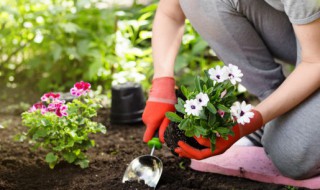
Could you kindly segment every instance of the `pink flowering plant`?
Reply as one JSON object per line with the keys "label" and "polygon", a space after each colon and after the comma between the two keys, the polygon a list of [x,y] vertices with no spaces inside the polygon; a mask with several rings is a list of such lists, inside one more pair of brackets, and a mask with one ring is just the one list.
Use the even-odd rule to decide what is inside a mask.
{"label": "pink flowering plant", "polygon": [[97,110],[101,107],[98,100],[95,98],[90,96],[89,93],[91,86],[89,83],[81,81],[76,83],[70,91],[71,95],[74,97],[71,102],[67,102],[61,98],[61,94],[50,92],[45,94],[41,97],[41,101],[35,104],[27,111],[22,114],[22,122],[24,126],[29,127],[25,137],[30,139],[33,143],[35,149],[40,148],[44,149],[48,151],[45,160],[52,169],[62,160],[78,165],[82,168],[86,168],[89,164],[89,160],[85,152],[90,148],[94,146],[95,142],[89,138],[89,134],[101,132],[102,133],[106,133],[106,129],[104,125],[92,120],[93,117],[97,116]]}
{"label": "pink flowering plant", "polygon": [[211,148],[214,152],[217,137],[221,137],[227,139],[229,135],[233,135],[232,127],[237,123],[242,124],[248,123],[253,116],[251,109],[251,105],[244,102],[241,103],[237,102],[236,92],[237,88],[237,83],[241,82],[241,78],[243,75],[240,69],[234,65],[230,64],[224,67],[217,66],[206,71],[204,77],[199,76],[195,77],[195,89],[191,90],[183,86],[181,88],[182,93],[185,97],[185,99],[179,97],[176,106],[175,104],[176,112],[167,112],[166,115],[172,122],[178,123],[179,129],[183,131],[187,137],[193,137],[193,136],[209,138],[211,142]]}

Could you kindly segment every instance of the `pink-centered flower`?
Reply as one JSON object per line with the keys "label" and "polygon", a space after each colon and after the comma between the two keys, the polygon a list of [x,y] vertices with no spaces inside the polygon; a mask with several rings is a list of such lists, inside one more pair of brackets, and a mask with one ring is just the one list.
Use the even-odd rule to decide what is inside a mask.
{"label": "pink-centered flower", "polygon": [[59,117],[66,116],[68,115],[67,110],[68,109],[67,105],[63,104],[66,102],[62,100],[56,100],[54,101],[48,105],[47,109],[49,112],[53,112]]}
{"label": "pink-centered flower", "polygon": [[57,108],[55,112],[58,117],[67,116],[68,116],[67,109],[68,111],[68,109],[67,105],[61,105],[61,106]]}
{"label": "pink-centered flower", "polygon": [[70,91],[71,95],[79,97],[79,96],[84,95],[88,92],[90,91],[91,85],[91,84],[86,82],[80,81],[79,83],[78,81]]}
{"label": "pink-centered flower", "polygon": [[225,112],[221,110],[219,110],[217,111],[219,115],[223,118],[225,114]]}
{"label": "pink-centered flower", "polygon": [[61,100],[56,100],[52,102],[48,105],[48,108],[47,106],[48,111],[53,112],[54,112],[63,105],[64,105],[65,101]]}
{"label": "pink-centered flower", "polygon": [[45,114],[47,111],[47,110],[46,106],[41,103],[43,102],[37,102],[39,103],[35,103],[29,110],[29,112],[34,112],[38,110],[41,110],[41,114]]}
{"label": "pink-centered flower", "polygon": [[58,93],[57,93],[50,92],[45,94],[41,97],[41,101],[54,100],[56,100],[60,98],[60,94]]}

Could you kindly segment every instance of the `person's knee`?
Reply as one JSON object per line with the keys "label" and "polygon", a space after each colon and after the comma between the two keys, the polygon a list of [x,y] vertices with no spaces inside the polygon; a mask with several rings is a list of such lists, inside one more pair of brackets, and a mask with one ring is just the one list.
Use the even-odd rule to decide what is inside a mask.
{"label": "person's knee", "polygon": [[319,122],[319,117],[315,111],[319,105],[319,93],[304,102],[294,110],[268,123],[265,127],[262,139],[262,143],[267,154],[274,164],[283,175],[295,179],[304,179],[309,178],[320,173],[320,154],[319,141],[320,131],[318,130]]}
{"label": "person's knee", "polygon": [[269,146],[265,147],[266,153],[281,174],[287,177],[294,179],[306,179],[311,177],[319,173],[320,173],[320,164],[318,160],[318,154],[311,150],[311,147],[295,147],[287,145],[288,146]]}
{"label": "person's knee", "polygon": [[287,158],[292,157],[294,158],[292,159],[286,159],[285,163],[284,161],[279,162],[278,159],[280,158],[271,158],[271,159],[281,174],[287,177],[298,180],[305,179],[309,178],[319,173],[319,169],[320,168],[315,165],[313,160],[309,160],[302,155],[298,159],[296,154],[292,155],[286,155]]}

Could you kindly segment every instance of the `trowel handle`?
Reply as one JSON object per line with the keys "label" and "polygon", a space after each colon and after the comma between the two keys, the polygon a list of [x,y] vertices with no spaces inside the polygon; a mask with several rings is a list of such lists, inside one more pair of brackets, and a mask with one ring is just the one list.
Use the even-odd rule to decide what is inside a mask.
{"label": "trowel handle", "polygon": [[155,132],[153,138],[147,142],[147,143],[150,149],[151,147],[151,150],[154,146],[156,149],[160,149],[162,148],[162,144],[159,139],[159,130],[155,130],[157,131]]}

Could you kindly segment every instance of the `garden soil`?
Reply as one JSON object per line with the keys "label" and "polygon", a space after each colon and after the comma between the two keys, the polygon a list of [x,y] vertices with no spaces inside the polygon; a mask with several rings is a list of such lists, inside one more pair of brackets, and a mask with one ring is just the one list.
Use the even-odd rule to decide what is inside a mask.
{"label": "garden soil", "polygon": [[[33,151],[27,142],[19,142],[13,141],[13,137],[17,134],[27,129],[21,125],[20,111],[1,112],[0,122],[4,128],[0,128],[0,189],[5,190],[111,190],[150,189],[143,184],[133,183],[121,183],[122,177],[127,166],[134,158],[149,153],[150,149],[141,141],[144,130],[143,124],[139,123],[132,125],[111,125],[108,121],[108,110],[101,110],[97,119],[102,122],[107,126],[107,134],[95,134],[91,136],[96,142],[96,147],[91,149],[87,152],[90,158],[90,166],[86,169],[81,169],[80,167],[63,162],[59,163],[54,169],[50,169],[44,160],[46,152],[42,150]],[[279,190],[290,189],[290,187],[272,184],[262,183],[236,177],[232,177],[209,173],[204,173],[192,170],[187,165],[191,162],[187,159],[175,157],[165,145],[161,150],[155,151],[155,155],[163,161],[164,167],[163,173],[157,187],[158,190],[178,190],[204,189],[213,190],[218,189],[227,190],[231,189],[258,190]]]}

